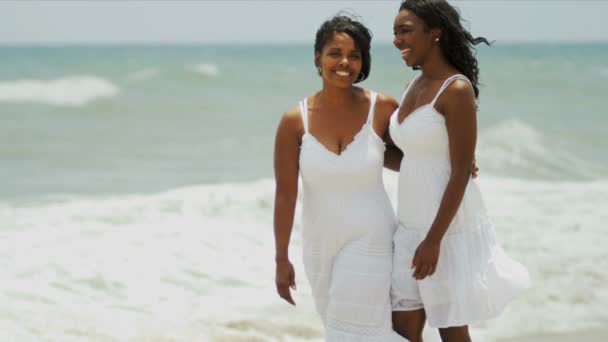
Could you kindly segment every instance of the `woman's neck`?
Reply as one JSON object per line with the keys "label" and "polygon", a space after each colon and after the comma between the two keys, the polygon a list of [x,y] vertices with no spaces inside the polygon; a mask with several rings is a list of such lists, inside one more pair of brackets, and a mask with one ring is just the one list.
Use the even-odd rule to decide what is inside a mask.
{"label": "woman's neck", "polygon": [[318,101],[326,105],[332,106],[345,106],[352,103],[356,98],[357,94],[360,89],[357,87],[351,86],[353,87],[343,88],[335,87],[324,84],[322,89],[318,94]]}
{"label": "woman's neck", "polygon": [[441,80],[445,79],[456,72],[458,71],[452,66],[450,64],[439,50],[435,53],[431,53],[427,59],[420,67],[422,71],[422,76],[429,79],[434,80]]}

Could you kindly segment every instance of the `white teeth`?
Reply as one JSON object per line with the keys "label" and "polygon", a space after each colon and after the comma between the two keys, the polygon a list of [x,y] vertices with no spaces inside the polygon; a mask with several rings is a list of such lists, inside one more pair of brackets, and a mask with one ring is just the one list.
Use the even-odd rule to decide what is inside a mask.
{"label": "white teeth", "polygon": [[349,72],[341,71],[336,71],[336,75],[337,74],[341,76],[349,76],[350,74]]}

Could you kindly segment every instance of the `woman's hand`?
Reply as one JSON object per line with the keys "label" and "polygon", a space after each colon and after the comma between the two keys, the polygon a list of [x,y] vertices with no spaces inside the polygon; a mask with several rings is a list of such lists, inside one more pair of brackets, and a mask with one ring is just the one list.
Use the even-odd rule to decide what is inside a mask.
{"label": "woman's hand", "polygon": [[295,272],[293,266],[289,260],[282,261],[276,261],[276,276],[275,280],[277,291],[280,297],[289,303],[295,306],[295,303],[291,295],[291,290],[296,290],[295,279]]}
{"label": "woman's hand", "polygon": [[440,250],[440,243],[433,242],[429,240],[425,239],[420,243],[415,252],[411,267],[414,269],[413,276],[416,280],[421,280],[428,276],[432,275],[435,271],[437,266]]}

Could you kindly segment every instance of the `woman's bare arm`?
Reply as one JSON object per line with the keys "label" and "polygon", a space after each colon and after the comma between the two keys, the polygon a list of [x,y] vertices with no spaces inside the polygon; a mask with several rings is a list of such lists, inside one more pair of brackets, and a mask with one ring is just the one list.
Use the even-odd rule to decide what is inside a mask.
{"label": "woman's bare arm", "polygon": [[399,148],[395,145],[390,136],[389,132],[390,118],[393,113],[398,107],[398,102],[393,98],[379,93],[376,105],[375,114],[375,127],[376,131],[386,144],[386,149],[384,155],[384,167],[394,171],[399,171],[403,154]]}
{"label": "woman's bare arm", "polygon": [[298,109],[294,108],[284,114],[278,127],[275,140],[274,161],[275,181],[276,185],[275,194],[274,219],[275,252],[276,272],[276,281],[277,291],[281,297],[290,303],[295,305],[291,295],[290,288],[295,288],[295,274],[289,258],[289,244],[294,218],[298,189],[299,158],[302,129],[301,117]]}
{"label": "woman's bare arm", "polygon": [[463,80],[456,80],[446,89],[445,96],[446,103],[444,111],[448,133],[451,171],[450,177],[445,190],[436,216],[425,239],[418,248],[413,263],[416,269],[414,273],[414,278],[421,279],[434,273],[438,257],[440,243],[461,204],[468,182],[471,177],[477,133],[476,118],[476,106],[474,93],[470,84]]}

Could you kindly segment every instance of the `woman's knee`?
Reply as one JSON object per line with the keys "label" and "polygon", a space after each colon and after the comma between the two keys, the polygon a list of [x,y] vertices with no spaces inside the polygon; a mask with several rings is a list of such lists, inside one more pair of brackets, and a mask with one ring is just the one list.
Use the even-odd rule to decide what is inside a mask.
{"label": "woman's knee", "polygon": [[407,339],[411,342],[422,342],[422,334],[426,318],[425,312],[422,308],[421,310],[409,311],[405,311],[393,312],[392,319],[393,317],[393,329],[399,334]]}

